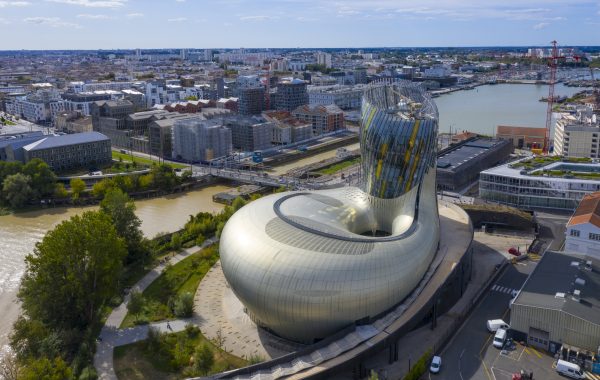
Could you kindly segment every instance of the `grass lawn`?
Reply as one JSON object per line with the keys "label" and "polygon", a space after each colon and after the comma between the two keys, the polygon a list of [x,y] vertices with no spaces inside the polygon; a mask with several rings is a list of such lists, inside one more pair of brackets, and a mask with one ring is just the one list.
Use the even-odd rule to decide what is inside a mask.
{"label": "grass lawn", "polygon": [[16,123],[4,118],[0,118],[0,123],[5,124],[3,125],[13,126],[17,125]]}
{"label": "grass lawn", "polygon": [[[174,316],[168,305],[169,298],[189,292],[194,295],[201,280],[218,259],[218,245],[213,245],[202,250],[190,256],[176,264],[168,268],[142,293],[145,300],[145,305],[142,311],[138,316],[137,322],[151,322],[174,318]],[[124,328],[136,325],[136,317],[128,313],[120,327]]]}
{"label": "grass lawn", "polygon": [[355,158],[348,159],[337,163],[326,167],[319,170],[316,172],[325,175],[329,175],[334,174],[344,169],[354,165],[358,163],[360,163],[361,159],[360,157],[353,157]]}
{"label": "grass lawn", "polygon": [[[141,164],[150,166],[158,162],[144,157],[140,157],[134,156],[116,151],[112,150],[112,156],[113,160],[119,161],[120,158],[124,162],[136,162]],[[188,168],[189,165],[180,164],[176,163],[165,163],[175,169],[183,169]]]}
{"label": "grass lawn", "polygon": [[182,379],[193,376],[199,376],[204,374],[193,373],[189,367],[190,361],[196,347],[203,344],[207,345],[213,353],[214,362],[208,374],[220,373],[224,371],[247,366],[248,362],[225,352],[221,350],[203,336],[195,327],[193,330],[170,334],[162,334],[154,344],[148,341],[144,341],[124,346],[116,347],[114,353],[114,368],[118,378],[122,380],[147,379],[154,380],[165,379],[169,380]]}

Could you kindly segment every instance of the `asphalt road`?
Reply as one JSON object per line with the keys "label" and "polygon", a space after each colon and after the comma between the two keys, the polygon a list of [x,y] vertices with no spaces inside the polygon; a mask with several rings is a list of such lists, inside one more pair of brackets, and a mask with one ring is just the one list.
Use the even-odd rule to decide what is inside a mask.
{"label": "asphalt road", "polygon": [[470,379],[493,380],[490,370],[482,361],[488,354],[494,356],[501,352],[491,345],[492,335],[486,328],[486,320],[502,318],[509,323],[509,311],[508,306],[513,288],[518,291],[535,266],[535,262],[526,261],[514,265],[510,265],[496,282],[491,285],[486,294],[454,337],[441,354],[443,362],[441,373],[429,376],[433,379],[446,380],[466,380]]}

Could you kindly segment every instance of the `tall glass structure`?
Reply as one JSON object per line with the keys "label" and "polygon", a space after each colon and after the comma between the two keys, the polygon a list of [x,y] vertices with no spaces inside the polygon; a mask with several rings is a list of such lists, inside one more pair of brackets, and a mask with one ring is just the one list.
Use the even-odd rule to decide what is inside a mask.
{"label": "tall glass structure", "polygon": [[368,320],[392,308],[408,296],[421,280],[429,267],[438,248],[439,226],[435,180],[437,112],[434,104],[420,88],[410,83],[374,84],[366,91],[362,105],[361,141],[363,184],[359,187],[346,187],[321,191],[291,192],[275,194],[257,200],[244,207],[231,217],[222,232],[220,247],[222,269],[229,284],[255,322],[281,336],[296,341],[309,343],[326,337],[355,322]]}

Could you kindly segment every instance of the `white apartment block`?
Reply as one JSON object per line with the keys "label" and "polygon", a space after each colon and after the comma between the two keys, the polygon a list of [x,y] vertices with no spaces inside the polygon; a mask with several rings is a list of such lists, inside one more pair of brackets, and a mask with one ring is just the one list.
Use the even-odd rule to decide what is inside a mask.
{"label": "white apartment block", "polygon": [[579,109],[576,115],[563,114],[560,119],[556,122],[554,133],[554,154],[570,157],[587,157],[596,158],[600,157],[600,145],[599,141],[600,131],[600,121],[597,116],[593,112],[592,106],[586,106],[585,108]]}

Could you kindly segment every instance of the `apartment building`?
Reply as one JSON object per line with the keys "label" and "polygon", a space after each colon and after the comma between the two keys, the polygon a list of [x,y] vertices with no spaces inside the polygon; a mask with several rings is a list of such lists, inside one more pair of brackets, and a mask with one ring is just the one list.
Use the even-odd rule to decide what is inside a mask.
{"label": "apartment building", "polygon": [[204,120],[198,117],[175,121],[172,130],[172,157],[190,162],[209,161],[215,158],[226,156],[232,152],[232,130],[223,126],[221,120]]}
{"label": "apartment building", "polygon": [[339,130],[345,129],[344,113],[340,108],[335,105],[305,105],[297,108],[292,112],[292,116],[297,119],[306,122],[311,123],[312,127],[312,136],[319,136],[325,133],[333,132]]}

